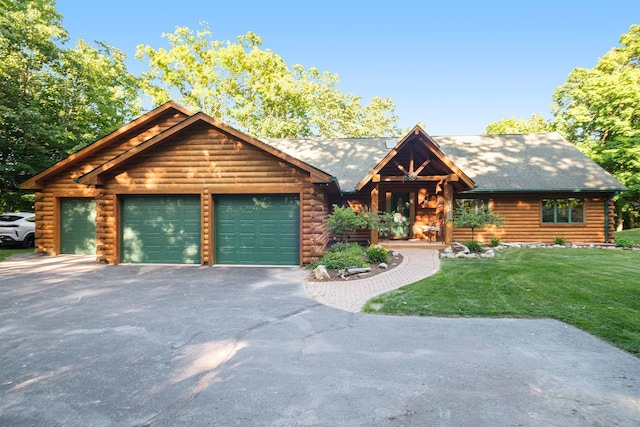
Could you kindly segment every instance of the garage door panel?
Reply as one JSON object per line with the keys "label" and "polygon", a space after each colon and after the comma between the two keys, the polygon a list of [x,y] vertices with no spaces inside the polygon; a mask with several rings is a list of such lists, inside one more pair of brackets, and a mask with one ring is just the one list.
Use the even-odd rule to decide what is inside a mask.
{"label": "garage door panel", "polygon": [[215,199],[214,219],[215,235],[214,245],[215,249],[216,263],[223,264],[288,265],[299,265],[299,201],[297,196],[269,195],[260,196],[238,195],[232,196],[220,196]]}
{"label": "garage door panel", "polygon": [[95,254],[96,250],[96,206],[95,199],[83,198],[66,198],[60,200],[60,252],[63,254],[83,254],[88,255]]}
{"label": "garage door panel", "polygon": [[122,233],[121,256],[122,262],[145,263],[200,263],[200,196],[127,196],[122,199]]}

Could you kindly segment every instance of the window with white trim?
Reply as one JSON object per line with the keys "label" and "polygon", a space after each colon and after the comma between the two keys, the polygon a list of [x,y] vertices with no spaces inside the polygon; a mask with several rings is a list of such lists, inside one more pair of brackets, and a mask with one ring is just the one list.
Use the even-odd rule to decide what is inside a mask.
{"label": "window with white trim", "polygon": [[559,223],[563,224],[568,223],[584,223],[584,199],[578,198],[558,198],[556,199],[542,199],[542,204],[541,213],[542,223]]}

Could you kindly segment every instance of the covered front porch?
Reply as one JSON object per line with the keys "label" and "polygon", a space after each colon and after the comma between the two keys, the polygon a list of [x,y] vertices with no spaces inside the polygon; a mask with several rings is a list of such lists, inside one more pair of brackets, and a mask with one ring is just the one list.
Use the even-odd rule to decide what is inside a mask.
{"label": "covered front porch", "polygon": [[390,234],[386,236],[380,236],[377,230],[371,230],[369,240],[373,244],[380,243],[381,238],[390,242],[401,241],[412,244],[446,245],[451,243],[453,235],[453,225],[451,221],[453,217],[454,199],[456,193],[473,189],[474,182],[440,150],[438,143],[434,140],[419,127],[415,127],[407,136],[397,143],[357,186],[355,195],[359,202],[368,206],[372,212],[393,213],[394,219]]}

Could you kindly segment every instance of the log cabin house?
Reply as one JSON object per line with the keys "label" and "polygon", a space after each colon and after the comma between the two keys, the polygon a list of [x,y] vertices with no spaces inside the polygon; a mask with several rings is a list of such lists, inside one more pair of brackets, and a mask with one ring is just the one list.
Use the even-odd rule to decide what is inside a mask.
{"label": "log cabin house", "polygon": [[[20,188],[36,191],[36,252],[50,254],[96,254],[97,260],[109,263],[190,263],[203,264],[302,265],[320,258],[330,238],[325,224],[334,204],[394,213],[395,220],[390,239],[446,243],[471,238],[469,229],[454,229],[449,220],[457,206],[500,211],[507,222],[504,227],[476,231],[476,239],[486,242],[494,237],[506,241],[552,241],[556,235],[574,242],[610,243],[613,238],[613,196],[626,188],[557,133],[518,135],[496,135],[431,137],[418,126],[402,138],[380,138],[340,139],[326,138],[257,140],[202,113],[194,113],[170,101],[82,149],[24,182]],[[378,243],[378,232],[371,230],[354,237],[364,242]]]}

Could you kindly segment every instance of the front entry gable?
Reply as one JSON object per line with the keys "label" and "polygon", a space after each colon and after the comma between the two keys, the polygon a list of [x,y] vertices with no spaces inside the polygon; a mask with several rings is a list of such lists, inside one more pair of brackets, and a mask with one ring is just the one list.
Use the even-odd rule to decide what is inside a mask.
{"label": "front entry gable", "polygon": [[474,188],[474,182],[440,150],[439,144],[418,126],[417,126],[402,139],[389,152],[360,182],[357,187],[357,191],[362,190],[368,183],[386,182],[390,183],[395,182],[405,183],[410,182],[433,182],[441,184],[451,183],[457,191],[470,190]]}

